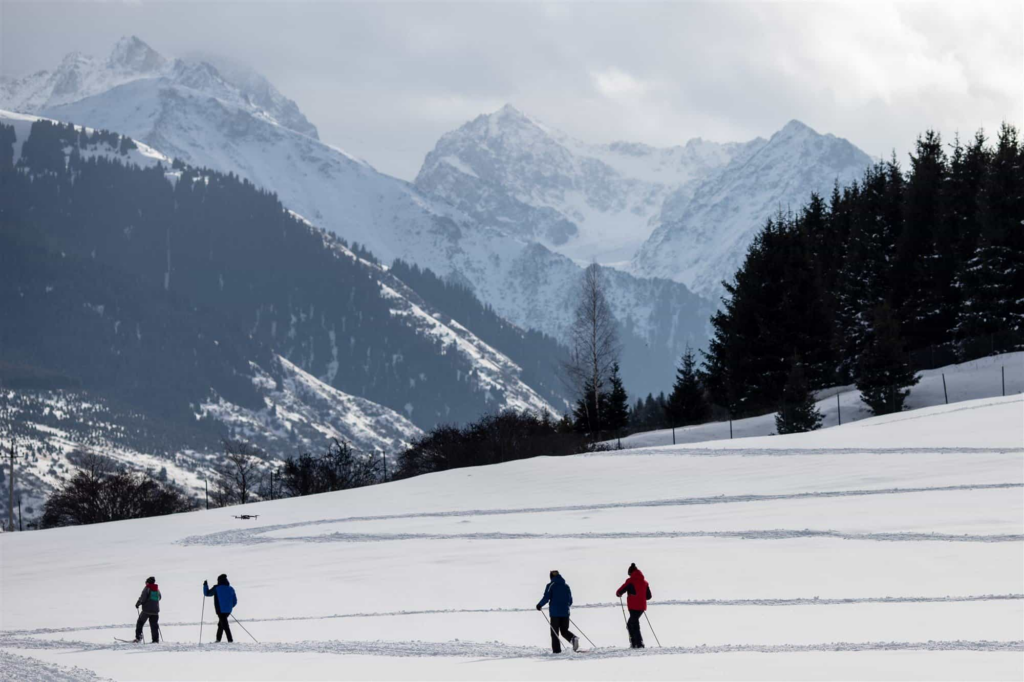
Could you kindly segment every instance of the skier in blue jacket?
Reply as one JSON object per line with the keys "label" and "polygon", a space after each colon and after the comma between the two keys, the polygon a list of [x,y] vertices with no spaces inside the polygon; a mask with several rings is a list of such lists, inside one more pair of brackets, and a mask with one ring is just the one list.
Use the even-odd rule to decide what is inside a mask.
{"label": "skier in blue jacket", "polygon": [[551,638],[553,654],[561,653],[561,646],[559,638],[559,632],[572,644],[573,651],[577,651],[579,646],[579,639],[569,630],[570,620],[570,608],[573,602],[570,587],[556,569],[549,573],[550,581],[546,587],[542,598],[536,607],[539,612],[545,604],[549,604]]}
{"label": "skier in blue jacket", "polygon": [[213,596],[215,611],[218,617],[218,624],[216,641],[221,643],[222,635],[226,634],[229,643],[234,642],[228,620],[232,610],[237,603],[236,593],[228,581],[226,574],[221,574],[217,579],[217,584],[211,589],[205,580],[203,584],[203,592],[206,597]]}

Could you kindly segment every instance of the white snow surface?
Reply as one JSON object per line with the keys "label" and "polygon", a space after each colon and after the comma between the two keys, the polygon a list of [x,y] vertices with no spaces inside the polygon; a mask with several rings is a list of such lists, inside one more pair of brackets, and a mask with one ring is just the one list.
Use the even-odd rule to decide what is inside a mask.
{"label": "white snow surface", "polygon": [[[168,517],[0,536],[3,584],[0,590],[0,652],[5,670],[54,671],[55,679],[210,679],[1022,679],[1024,663],[1024,397],[1009,396],[942,405],[812,433],[516,462],[440,473],[364,489]],[[572,587],[574,632],[589,636],[580,653],[549,654],[547,626],[534,608],[551,569],[558,568]],[[652,590],[643,652],[628,650],[616,591],[631,561],[644,571]],[[259,643],[234,622],[235,644],[214,644],[212,618],[201,611],[200,583],[226,572],[239,594],[235,615]],[[138,646],[116,643],[112,637],[130,638],[141,581],[152,573],[160,583],[163,644]],[[242,512],[260,516],[247,522],[232,517]]]}
{"label": "white snow surface", "polygon": [[[987,357],[918,373],[919,383],[911,388],[906,402],[908,409],[914,409],[954,403],[981,398],[1024,393],[1024,351]],[[711,422],[706,424],[675,428],[643,432],[605,442],[610,447],[631,448],[702,442],[730,438],[730,422]],[[816,407],[823,417],[822,427],[827,428],[859,421],[872,416],[869,407],[862,401],[860,392],[853,385],[818,391]],[[775,413],[732,421],[732,437],[737,439],[776,434]]]}

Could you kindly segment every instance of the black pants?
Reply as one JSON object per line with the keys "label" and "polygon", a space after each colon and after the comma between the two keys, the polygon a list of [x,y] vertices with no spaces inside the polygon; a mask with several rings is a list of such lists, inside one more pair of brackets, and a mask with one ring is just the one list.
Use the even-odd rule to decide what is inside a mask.
{"label": "black pants", "polygon": [[644,648],[643,639],[640,626],[640,619],[645,612],[629,609],[629,618],[627,622],[627,630],[629,635],[631,648]]}
{"label": "black pants", "polygon": [[554,616],[550,617],[552,649],[554,653],[561,653],[561,645],[558,633],[560,633],[571,643],[575,636],[569,629],[570,621],[570,617],[557,617]]}
{"label": "black pants", "polygon": [[158,622],[159,614],[149,614],[151,613],[141,612],[137,621],[135,637],[136,640],[141,640],[143,636],[142,633],[144,625],[147,619],[149,620],[152,642],[159,642],[159,633]]}
{"label": "black pants", "polygon": [[228,642],[233,642],[232,634],[230,628],[228,619],[230,614],[226,614],[218,613],[218,624],[216,637],[216,641],[220,642],[224,634],[226,634]]}

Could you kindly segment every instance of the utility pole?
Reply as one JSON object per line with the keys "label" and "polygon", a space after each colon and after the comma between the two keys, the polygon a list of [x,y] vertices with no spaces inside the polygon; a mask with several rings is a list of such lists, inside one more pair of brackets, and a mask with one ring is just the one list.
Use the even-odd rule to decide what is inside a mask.
{"label": "utility pole", "polygon": [[10,464],[9,489],[8,510],[8,529],[11,533],[15,530],[14,523],[14,500],[15,478],[15,461],[17,457],[15,449],[13,431],[12,432],[9,454]]}

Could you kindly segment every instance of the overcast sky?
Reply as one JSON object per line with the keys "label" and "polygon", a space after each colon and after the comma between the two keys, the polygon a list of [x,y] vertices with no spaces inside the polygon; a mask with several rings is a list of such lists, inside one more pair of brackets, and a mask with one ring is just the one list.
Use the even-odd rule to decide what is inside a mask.
{"label": "overcast sky", "polygon": [[724,141],[766,137],[792,119],[848,139],[872,155],[887,156],[894,148],[904,160],[918,132],[932,126],[949,139],[956,130],[968,136],[981,126],[992,132],[1005,120],[1020,126],[1024,115],[1024,2],[966,0],[940,3],[742,3],[450,3],[172,2],[24,3],[0,0],[0,74],[14,77],[55,66],[69,50],[105,56],[119,36],[135,34],[168,57],[211,51],[252,66],[298,103],[326,141],[366,159],[383,171],[411,180],[438,136],[478,115],[510,103],[546,123],[586,141],[630,140],[666,147],[696,137]]}

